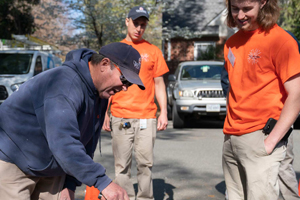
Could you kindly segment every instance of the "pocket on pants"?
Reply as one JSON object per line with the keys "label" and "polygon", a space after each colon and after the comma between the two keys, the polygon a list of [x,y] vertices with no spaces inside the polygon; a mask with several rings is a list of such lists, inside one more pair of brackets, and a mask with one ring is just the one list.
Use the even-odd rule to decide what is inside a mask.
{"label": "pocket on pants", "polygon": [[266,150],[265,146],[264,141],[267,136],[263,135],[265,134],[261,132],[259,139],[259,144],[257,150],[258,150],[257,153],[258,156],[267,156],[269,155]]}
{"label": "pocket on pants", "polygon": [[[134,123],[132,119],[121,118],[113,117],[112,115],[112,121],[111,119],[112,125],[112,131],[111,133],[113,138],[113,135],[130,135],[134,134]],[[130,128],[123,127],[123,124],[127,122],[128,123],[130,123]]]}
{"label": "pocket on pants", "polygon": [[122,129],[120,129],[120,125],[122,122],[122,118],[118,118],[113,116],[111,118],[111,131],[112,129],[111,134],[112,138],[114,136],[112,135],[123,134],[125,133],[122,133]]}

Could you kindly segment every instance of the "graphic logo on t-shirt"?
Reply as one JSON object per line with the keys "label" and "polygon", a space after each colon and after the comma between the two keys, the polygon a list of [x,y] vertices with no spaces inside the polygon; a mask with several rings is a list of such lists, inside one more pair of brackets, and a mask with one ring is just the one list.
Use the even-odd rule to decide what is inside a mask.
{"label": "graphic logo on t-shirt", "polygon": [[254,64],[258,63],[258,59],[262,57],[260,57],[261,51],[258,49],[252,49],[248,55],[248,61],[249,63],[254,65]]}
{"label": "graphic logo on t-shirt", "polygon": [[141,55],[143,61],[148,62],[149,60],[149,55],[146,53],[145,53]]}

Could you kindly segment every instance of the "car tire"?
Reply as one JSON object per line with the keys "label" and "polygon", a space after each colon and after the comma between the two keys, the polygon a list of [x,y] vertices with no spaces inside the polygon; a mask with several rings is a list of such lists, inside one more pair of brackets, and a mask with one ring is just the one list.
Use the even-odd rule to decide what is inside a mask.
{"label": "car tire", "polygon": [[168,104],[167,107],[167,114],[168,120],[172,120],[172,109],[171,105]]}
{"label": "car tire", "polygon": [[173,106],[172,112],[172,116],[173,128],[183,128],[184,126],[184,120],[183,116],[180,116],[177,111],[177,107],[175,103]]}

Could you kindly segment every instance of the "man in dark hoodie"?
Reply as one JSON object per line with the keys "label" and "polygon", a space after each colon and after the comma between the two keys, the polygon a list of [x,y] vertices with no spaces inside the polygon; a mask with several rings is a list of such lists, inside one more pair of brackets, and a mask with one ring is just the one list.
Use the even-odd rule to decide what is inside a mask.
{"label": "man in dark hoodie", "polygon": [[105,198],[111,200],[128,200],[127,192],[105,175],[105,167],[93,161],[93,154],[96,147],[107,106],[107,99],[112,95],[123,90],[126,91],[131,84],[136,84],[143,90],[144,86],[139,77],[140,64],[141,60],[140,55],[132,46],[122,43],[112,43],[100,49],[99,54],[89,49],[80,49],[69,52],[66,57],[66,62],[60,67],[43,72],[21,85],[20,89],[11,95],[0,107],[0,197],[5,200],[16,199],[20,200],[55,199],[74,200],[74,194],[75,188],[83,183],[89,186],[94,186],[100,190]]}

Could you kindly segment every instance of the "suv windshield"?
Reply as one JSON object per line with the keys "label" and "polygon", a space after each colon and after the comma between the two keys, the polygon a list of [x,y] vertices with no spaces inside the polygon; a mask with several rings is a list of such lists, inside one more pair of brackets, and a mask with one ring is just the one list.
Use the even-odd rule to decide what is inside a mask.
{"label": "suv windshield", "polygon": [[0,53],[0,74],[26,74],[29,72],[33,54],[27,54],[9,53]]}
{"label": "suv windshield", "polygon": [[221,77],[221,73],[223,65],[185,65],[187,66],[183,66],[180,78],[180,80],[203,79],[220,79]]}

